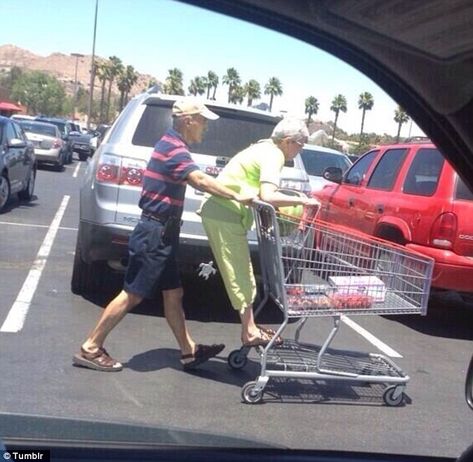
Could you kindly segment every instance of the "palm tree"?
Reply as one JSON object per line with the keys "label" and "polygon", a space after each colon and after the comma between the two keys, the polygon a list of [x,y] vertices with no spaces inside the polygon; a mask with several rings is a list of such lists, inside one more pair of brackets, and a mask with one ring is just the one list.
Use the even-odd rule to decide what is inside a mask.
{"label": "palm tree", "polygon": [[133,86],[137,81],[138,75],[134,69],[134,66],[128,65],[120,74],[118,78],[117,85],[120,92],[120,112],[128,101],[128,96],[129,92]]}
{"label": "palm tree", "polygon": [[399,105],[395,112],[394,120],[398,123],[398,130],[396,138],[396,142],[399,143],[400,137],[401,128],[403,124],[409,122],[410,118],[404,109]]}
{"label": "palm tree", "polygon": [[164,93],[169,94],[184,95],[183,82],[183,75],[182,71],[177,68],[173,68],[168,71],[168,76],[165,81],[164,88]]}
{"label": "palm tree", "polygon": [[234,87],[233,88],[232,93],[231,93],[229,102],[236,104],[238,104],[236,103],[242,104],[246,94],[246,88],[242,86],[238,85]]}
{"label": "palm tree", "polygon": [[228,93],[228,102],[231,102],[232,96],[233,91],[235,87],[239,86],[241,84],[241,80],[239,75],[235,68],[229,68],[228,70],[227,68],[227,73],[223,76],[222,80],[223,84],[225,84],[229,86]]}
{"label": "palm tree", "polygon": [[280,96],[283,94],[282,85],[279,79],[275,77],[271,77],[265,87],[264,93],[270,95],[269,111],[273,110],[272,109],[273,100],[274,96]]}
{"label": "palm tree", "polygon": [[307,124],[310,124],[312,115],[318,114],[317,113],[319,108],[319,104],[318,100],[314,97],[313,96],[309,96],[305,101],[305,114],[308,114],[308,119]]}
{"label": "palm tree", "polygon": [[201,77],[197,76],[193,79],[192,79],[188,88],[189,93],[194,96],[198,95],[202,95],[205,93],[207,85],[206,84],[206,77]]}
{"label": "palm tree", "polygon": [[335,116],[334,123],[332,138],[332,144],[334,141],[336,128],[339,115],[340,111],[346,113],[347,109],[347,103],[346,99],[343,95],[339,94],[332,101],[331,105],[330,110],[335,112]]}
{"label": "palm tree", "polygon": [[212,100],[215,100],[216,90],[219,83],[219,79],[217,74],[216,73],[212,71],[208,71],[207,78],[207,99],[210,99],[210,92],[213,87],[213,91]]}
{"label": "palm tree", "polygon": [[362,109],[362,119],[361,123],[360,136],[359,145],[361,145],[362,141],[363,131],[365,118],[365,114],[367,110],[371,110],[374,104],[374,100],[372,95],[368,92],[364,92],[359,95],[358,106],[359,109]]}
{"label": "palm tree", "polygon": [[109,59],[109,72],[108,79],[109,83],[107,101],[107,120],[108,122],[110,117],[111,95],[111,91],[113,82],[118,75],[123,71],[123,64],[120,58],[112,55]]}
{"label": "palm tree", "polygon": [[245,90],[248,100],[247,106],[250,107],[252,104],[254,99],[259,99],[261,96],[261,90],[260,85],[256,80],[252,79],[245,85]]}
{"label": "palm tree", "polygon": [[105,92],[106,82],[108,81],[109,73],[109,67],[108,62],[104,61],[100,61],[102,62],[97,62],[96,67],[96,74],[98,79],[101,83],[101,97],[100,101],[99,120],[100,124],[104,122],[104,114],[105,96]]}

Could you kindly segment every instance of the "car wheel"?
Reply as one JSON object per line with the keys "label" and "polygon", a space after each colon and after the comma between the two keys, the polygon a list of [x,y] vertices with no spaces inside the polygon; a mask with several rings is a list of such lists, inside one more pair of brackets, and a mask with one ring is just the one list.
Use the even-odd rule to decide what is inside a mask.
{"label": "car wheel", "polygon": [[79,241],[76,245],[71,282],[71,292],[77,295],[89,295],[100,290],[105,275],[106,267],[105,262],[94,262],[89,264],[83,261],[80,248]]}
{"label": "car wheel", "polygon": [[79,153],[79,160],[82,161],[86,161],[88,157],[89,157],[87,153]]}
{"label": "car wheel", "polygon": [[10,184],[7,176],[4,172],[0,177],[0,213],[4,211],[5,207],[8,202],[10,198],[11,193]]}
{"label": "car wheel", "polygon": [[24,201],[31,201],[31,200],[33,196],[35,184],[36,171],[35,169],[31,169],[28,180],[27,184],[24,190],[20,191],[18,194],[19,198]]}
{"label": "car wheel", "polygon": [[55,166],[57,171],[63,171],[65,160],[65,154],[61,152]]}

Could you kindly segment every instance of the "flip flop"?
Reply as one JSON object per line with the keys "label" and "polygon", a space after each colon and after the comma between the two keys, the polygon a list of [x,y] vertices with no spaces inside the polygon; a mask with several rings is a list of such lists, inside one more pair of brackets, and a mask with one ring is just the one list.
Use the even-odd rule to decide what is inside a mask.
{"label": "flip flop", "polygon": [[[182,355],[181,358],[181,363],[184,370],[192,369],[201,364],[220,353],[225,347],[225,344],[220,344],[206,345],[198,344],[194,353],[190,354]],[[182,362],[182,361],[187,359],[192,359],[192,361],[186,362]]]}
{"label": "flip flop", "polygon": [[[258,338],[256,338],[251,341],[243,343],[241,344],[245,347],[252,347],[265,346],[269,344],[269,343],[276,333],[276,332],[271,329],[259,326],[257,326],[260,332],[261,336]],[[283,339],[279,337],[275,340],[275,344],[278,345],[282,343]]]}
{"label": "flip flop", "polygon": [[91,353],[82,348],[81,349],[80,353],[73,356],[73,365],[95,370],[106,372],[112,372],[121,371],[123,368],[122,364],[110,357],[110,356],[104,348],[100,348],[95,352]]}

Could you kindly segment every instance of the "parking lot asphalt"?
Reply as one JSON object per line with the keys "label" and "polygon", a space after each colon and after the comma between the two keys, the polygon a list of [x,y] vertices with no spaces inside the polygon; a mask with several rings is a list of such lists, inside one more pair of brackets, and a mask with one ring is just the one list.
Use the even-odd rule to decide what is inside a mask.
{"label": "parking lot asphalt", "polygon": [[[382,386],[363,383],[282,379],[271,380],[262,405],[244,405],[240,397],[241,386],[259,376],[260,360],[254,353],[245,368],[234,371],[227,366],[227,355],[239,345],[239,323],[217,278],[206,281],[193,276],[185,278],[185,306],[192,335],[199,342],[223,342],[227,346],[220,356],[192,373],[183,372],[179,364],[179,351],[163,316],[160,300],[146,301],[126,317],[112,333],[106,343],[106,348],[126,365],[121,373],[108,374],[72,367],[71,359],[107,303],[121,287],[121,277],[118,273],[100,295],[90,299],[74,295],[69,290],[78,221],[80,181],[87,164],[76,161],[62,172],[42,169],[38,172],[35,201],[24,205],[15,199],[0,217],[0,294],[0,327],[4,325],[16,305],[17,331],[0,328],[0,366],[4,376],[0,382],[0,412],[8,412],[162,426],[228,435],[289,447],[403,453],[456,457],[472,441],[471,412],[466,406],[463,395],[465,375],[473,344],[473,309],[451,294],[432,298],[427,316],[355,316],[343,323],[333,347],[363,352],[386,353],[411,377],[406,390],[409,399],[404,407],[387,407],[382,402]],[[310,319],[302,332],[302,340],[317,345],[323,343],[333,325],[330,318]],[[268,305],[261,314],[260,321],[276,327],[281,317],[276,307]],[[291,324],[283,335],[288,338],[294,334],[296,324]]]}

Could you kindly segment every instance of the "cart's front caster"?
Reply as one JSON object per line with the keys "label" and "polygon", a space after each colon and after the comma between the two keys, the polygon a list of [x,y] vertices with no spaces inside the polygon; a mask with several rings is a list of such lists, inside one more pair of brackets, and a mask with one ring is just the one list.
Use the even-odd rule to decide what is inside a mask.
{"label": "cart's front caster", "polygon": [[383,399],[386,405],[391,406],[400,406],[404,404],[405,400],[405,395],[403,391],[404,387],[400,386],[393,385],[386,388],[383,394]]}
{"label": "cart's front caster", "polygon": [[242,388],[241,395],[243,402],[250,404],[256,404],[261,402],[263,395],[263,389],[259,389],[256,387],[257,383],[256,381],[250,381],[245,384]]}
{"label": "cart's front caster", "polygon": [[228,365],[233,369],[240,369],[244,367],[246,365],[247,361],[247,356],[245,352],[244,352],[240,349],[231,352],[228,357],[227,362],[228,360]]}

